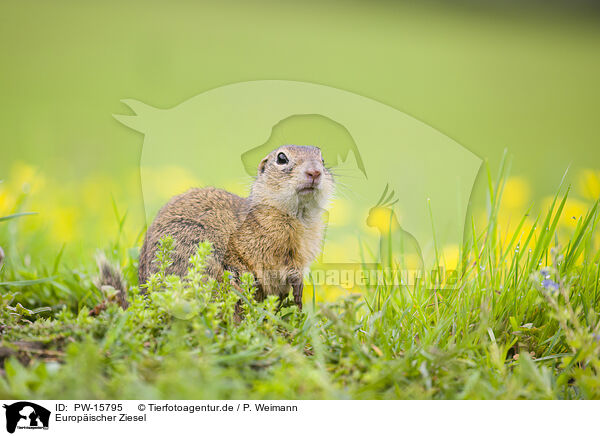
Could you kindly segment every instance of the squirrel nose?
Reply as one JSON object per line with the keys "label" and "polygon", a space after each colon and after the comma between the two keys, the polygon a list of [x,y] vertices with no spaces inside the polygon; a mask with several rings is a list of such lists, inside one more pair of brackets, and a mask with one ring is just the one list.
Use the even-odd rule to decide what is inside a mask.
{"label": "squirrel nose", "polygon": [[306,174],[309,180],[310,180],[314,183],[316,183],[319,179],[321,175],[321,171],[320,171],[317,169],[308,169],[310,170],[306,170]]}

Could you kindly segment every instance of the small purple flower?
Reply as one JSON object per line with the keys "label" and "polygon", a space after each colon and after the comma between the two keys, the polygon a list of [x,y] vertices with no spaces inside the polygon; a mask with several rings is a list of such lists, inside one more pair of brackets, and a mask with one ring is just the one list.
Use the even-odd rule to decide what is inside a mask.
{"label": "small purple flower", "polygon": [[546,279],[543,280],[541,284],[547,290],[554,291],[558,291],[559,287],[559,285],[551,279],[546,278]]}
{"label": "small purple flower", "polygon": [[544,278],[545,279],[549,279],[549,278],[551,275],[551,269],[547,267],[545,267],[541,269],[540,272]]}

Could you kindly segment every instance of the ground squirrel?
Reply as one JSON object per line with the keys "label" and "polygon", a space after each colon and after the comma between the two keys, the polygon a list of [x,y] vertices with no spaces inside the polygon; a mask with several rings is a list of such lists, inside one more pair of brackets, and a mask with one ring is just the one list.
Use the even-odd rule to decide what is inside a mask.
{"label": "ground squirrel", "polygon": [[201,189],[195,188],[172,198],[159,212],[147,232],[140,256],[139,267],[139,284],[144,284],[157,267],[154,261],[159,240],[169,234],[175,241],[172,266],[166,272],[182,276],[187,272],[189,259],[201,241],[211,241],[214,252],[208,262],[207,275],[221,280],[224,270],[230,271],[236,282],[244,272],[251,272],[255,278],[257,301],[269,295],[286,296],[292,287],[295,302],[301,309],[304,271],[314,259],[321,248],[324,229],[322,214],[333,193],[334,181],[331,172],[326,168],[319,148],[310,146],[284,145],[271,152],[261,161],[248,198],[243,198],[223,190],[211,187]]}

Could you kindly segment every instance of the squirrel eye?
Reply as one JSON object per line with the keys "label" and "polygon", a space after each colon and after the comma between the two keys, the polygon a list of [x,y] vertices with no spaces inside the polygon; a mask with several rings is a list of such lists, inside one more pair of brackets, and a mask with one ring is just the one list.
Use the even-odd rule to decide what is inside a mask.
{"label": "squirrel eye", "polygon": [[280,165],[287,164],[289,161],[287,157],[284,153],[280,152],[277,156],[277,163]]}

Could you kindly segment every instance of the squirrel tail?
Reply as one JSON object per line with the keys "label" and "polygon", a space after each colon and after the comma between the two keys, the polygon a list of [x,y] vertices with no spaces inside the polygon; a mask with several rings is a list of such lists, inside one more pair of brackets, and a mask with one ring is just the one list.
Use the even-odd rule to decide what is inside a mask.
{"label": "squirrel tail", "polygon": [[[109,287],[116,290],[116,294],[107,298],[107,300],[116,302],[124,309],[128,308],[127,295],[128,286],[126,281],[120,268],[109,261],[103,253],[96,255],[96,259],[99,271],[99,275],[95,278],[94,283],[97,288],[102,291],[106,288]],[[100,304],[106,304],[104,302]]]}

